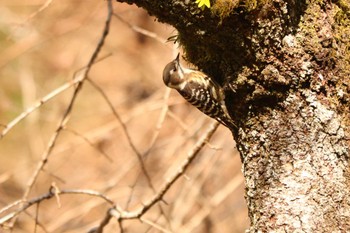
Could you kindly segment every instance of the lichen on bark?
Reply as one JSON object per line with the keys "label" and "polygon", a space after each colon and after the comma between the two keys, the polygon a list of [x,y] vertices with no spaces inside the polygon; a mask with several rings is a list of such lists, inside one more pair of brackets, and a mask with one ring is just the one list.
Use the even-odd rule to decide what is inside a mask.
{"label": "lichen on bark", "polygon": [[[350,18],[349,1],[304,0],[232,1],[231,4],[224,0],[213,1],[211,9],[200,10],[193,1],[177,0],[158,1],[152,0],[127,0],[128,3],[134,3],[143,8],[163,22],[173,25],[179,31],[179,40],[186,54],[186,58],[226,88],[226,102],[228,109],[238,128],[232,131],[241,155],[246,183],[246,196],[251,224],[250,232],[292,232],[296,230],[307,232],[350,232],[350,196],[349,177],[350,131]],[[259,3],[248,9],[246,4]]]}

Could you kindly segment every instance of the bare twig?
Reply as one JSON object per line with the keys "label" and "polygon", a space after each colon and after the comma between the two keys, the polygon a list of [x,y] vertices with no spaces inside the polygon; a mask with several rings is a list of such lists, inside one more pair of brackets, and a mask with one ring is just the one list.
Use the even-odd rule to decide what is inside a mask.
{"label": "bare twig", "polygon": [[165,39],[160,37],[155,33],[142,28],[132,24],[125,20],[120,16],[116,13],[112,14],[117,18],[123,23],[125,24],[134,31],[141,34],[153,39],[154,39],[159,42],[164,43],[168,40]]}
{"label": "bare twig", "polygon": [[[123,131],[127,138],[127,140],[130,146],[136,155],[142,172],[145,176],[149,186],[153,191],[156,194],[156,190],[151,180],[151,178],[146,168],[143,159],[143,155],[138,150],[135,145],[132,141],[131,137],[125,124],[122,120],[120,116],[113,106],[112,102],[111,102],[106,94],[102,89],[102,88],[97,85],[93,80],[89,79],[88,80],[93,86],[103,97],[108,105],[112,111],[114,115],[122,127]],[[166,219],[165,213],[161,206],[160,205],[160,209],[161,213],[165,216]],[[129,198],[133,197],[130,194]],[[164,114],[164,118],[165,116],[166,110]],[[159,118],[162,119],[162,118],[163,117]]]}
{"label": "bare twig", "polygon": [[[110,213],[111,210],[115,208],[110,208],[98,227],[93,228],[88,231],[88,233],[101,233],[103,232],[103,228],[108,225],[108,224],[110,221],[112,217],[112,215]],[[120,230],[121,229],[120,231],[122,232],[122,227],[119,223]]]}
{"label": "bare twig", "polygon": [[[23,202],[23,205],[16,210],[8,214],[1,218],[0,219],[0,226],[17,216],[19,214],[35,204],[38,204],[45,200],[50,200],[48,199],[56,198],[61,195],[68,194],[78,194],[91,196],[98,197],[102,199],[111,205],[114,205],[114,202],[109,198],[101,193],[98,192],[93,190],[85,190],[81,189],[71,190],[59,190],[56,188],[51,187],[48,193],[42,195],[25,202]],[[5,208],[9,210],[9,207]],[[13,206],[13,204],[10,205]]]}
{"label": "bare twig", "polygon": [[[159,136],[160,130],[162,127],[165,120],[165,118],[169,109],[168,102],[168,101],[170,94],[170,88],[167,88],[166,90],[163,98],[164,104],[161,111],[156,127],[155,132],[152,137],[150,144],[147,150],[143,153],[142,157],[146,159],[146,158],[148,155],[152,150]],[[162,206],[160,204],[159,206],[160,212],[164,217],[170,226],[170,221],[168,217],[165,213]],[[132,196],[131,194],[128,201],[130,201]],[[152,186],[153,191],[156,193],[156,191]]]}
{"label": "bare twig", "polygon": [[211,210],[217,206],[221,203],[234,191],[244,182],[243,178],[241,174],[237,174],[226,186],[222,188],[220,192],[218,192],[208,201],[206,206],[205,206],[194,215],[191,220],[182,227],[179,231],[180,232],[184,232],[188,233],[193,232],[193,229],[197,226],[202,223],[204,218],[205,218],[210,214]]}
{"label": "bare twig", "polygon": [[[75,72],[73,76],[77,77],[72,80],[62,85],[51,92],[32,105],[32,106],[28,108],[10,122],[7,124],[0,124],[0,126],[4,128],[1,132],[0,135],[0,139],[1,139],[15,126],[19,123],[36,110],[58,95],[62,93],[71,87],[83,81],[81,80],[85,77],[77,74],[81,71],[86,70],[87,67],[83,67]],[[103,60],[108,57],[112,55],[111,54],[107,54],[107,55],[95,60],[94,63],[95,64],[100,61]]]}
{"label": "bare twig", "polygon": [[160,232],[167,233],[172,233],[172,231],[170,231],[162,227],[158,224],[154,223],[154,222],[149,220],[145,218],[142,218],[142,222],[143,222],[156,229],[160,231]]}
{"label": "bare twig", "polygon": [[[28,16],[23,22],[18,24],[17,26],[16,24],[15,30],[19,28],[20,27],[21,27],[26,23],[31,20],[35,17],[41,12],[45,10],[45,9],[49,7],[53,1],[54,0],[46,0],[46,2],[37,10]],[[11,35],[9,35],[7,39],[8,40],[13,36]]]}
{"label": "bare twig", "polygon": [[22,203],[24,202],[22,200],[18,200],[4,207],[0,210],[0,214],[1,214],[16,206],[21,204]]}
{"label": "bare twig", "polygon": [[207,132],[204,134],[202,138],[198,140],[198,141],[194,147],[188,155],[188,156],[184,162],[180,167],[176,173],[169,179],[168,180],[156,195],[147,202],[144,206],[137,210],[133,212],[119,212],[121,213],[120,217],[123,218],[136,218],[140,217],[149,209],[156,203],[161,200],[165,194],[169,189],[177,180],[178,178],[182,176],[187,169],[191,163],[197,156],[200,151],[209,140],[212,136],[216,130],[218,128],[219,124],[218,122],[214,122]]}
{"label": "bare twig", "polygon": [[37,232],[37,227],[39,220],[38,222],[39,215],[39,211],[40,203],[38,203],[36,204],[35,217],[34,232]]}
{"label": "bare twig", "polygon": [[119,206],[110,209],[107,213],[105,217],[98,227],[89,232],[98,233],[102,233],[104,228],[109,221],[111,217],[117,218],[119,222],[128,219],[134,219],[138,218],[142,221],[143,220],[142,216],[152,207],[157,203],[162,200],[164,196],[170,188],[185,172],[194,159],[196,158],[200,151],[204,146],[208,142],[215,132],[219,125],[219,122],[214,122],[205,134],[200,138],[192,149],[189,153],[186,159],[173,176],[169,178],[160,190],[141,207],[136,210],[131,212],[122,210]]}
{"label": "bare twig", "polygon": [[[162,108],[161,112],[156,128],[156,132],[153,134],[150,145],[146,151],[141,155],[142,159],[144,159],[151,151],[159,135],[160,130],[164,122],[166,115],[167,112],[169,108],[167,102],[169,98],[170,94],[170,89],[166,89],[166,91],[163,98],[164,103]],[[133,195],[132,192],[129,196],[128,200],[126,203],[125,209],[126,208],[127,208],[131,201]],[[134,184],[133,183],[132,187],[135,187],[138,179],[139,179],[140,175],[140,173],[139,173]],[[161,207],[161,213],[165,215],[163,210]],[[155,191],[157,190],[153,189],[154,192],[157,192]]]}
{"label": "bare twig", "polygon": [[88,80],[92,85],[102,96],[103,97],[110,108],[112,110],[113,114],[121,125],[125,135],[126,135],[128,143],[136,155],[140,165],[141,169],[147,180],[150,187],[154,190],[154,187],[151,181],[151,178],[146,168],[142,158],[142,155],[136,147],[134,143],[132,141],[131,137],[125,124],[122,120],[120,116],[113,106],[112,102],[111,102],[106,94],[101,87],[98,86],[93,80],[89,79]]}
{"label": "bare twig", "polygon": [[79,137],[83,140],[94,149],[98,152],[102,154],[105,158],[111,162],[113,162],[113,159],[105,152],[100,148],[95,146],[88,138],[76,131],[65,126],[64,129],[66,131],[70,132],[75,135]]}
{"label": "bare twig", "polygon": [[49,7],[49,5],[54,1],[52,0],[46,0],[46,2],[36,11],[31,14],[25,21],[26,22],[32,19],[33,18],[48,7]]}
{"label": "bare twig", "polygon": [[81,78],[77,78],[73,80],[64,84],[48,94],[42,98],[36,103],[32,106],[27,109],[19,115],[6,125],[1,125],[5,128],[1,131],[0,135],[0,139],[1,139],[16,125],[20,122],[37,109],[47,103],[47,102],[74,85],[80,82],[81,82]]}
{"label": "bare twig", "polygon": [[170,110],[169,109],[167,113],[169,117],[175,120],[184,131],[187,131],[188,129],[188,125],[179,117],[175,115],[177,114],[172,113],[174,112]]}
{"label": "bare twig", "polygon": [[129,144],[134,153],[139,157],[141,157],[141,154],[133,142],[127,128],[125,124],[121,118],[119,114],[113,106],[112,102],[110,100],[106,94],[100,86],[95,82],[91,79],[87,79],[92,86],[100,93],[108,105],[112,112],[115,117],[120,124],[126,137]]}
{"label": "bare twig", "polygon": [[44,225],[44,224],[39,221],[39,219],[36,219],[36,216],[34,216],[26,210],[27,211],[24,211],[25,214],[35,221],[36,225],[40,227],[43,232],[47,233],[49,232]]}
{"label": "bare twig", "polygon": [[91,68],[97,58],[100,51],[109,32],[110,25],[112,13],[112,4],[111,0],[108,0],[108,12],[103,31],[102,35],[89,61],[83,74],[81,79],[77,82],[70,102],[56,130],[50,140],[47,148],[45,152],[43,153],[42,158],[33,174],[28,183],[28,185],[23,196],[23,200],[26,200],[40,172],[43,168],[47,162],[49,157],[64,126],[65,126],[69,119],[70,114],[72,110],[76,99],[82,87],[84,82],[87,78]]}
{"label": "bare twig", "polygon": [[163,97],[164,105],[161,111],[160,117],[159,117],[155,131],[155,132],[152,137],[151,142],[147,150],[144,152],[143,157],[147,156],[151,151],[153,149],[154,145],[158,138],[160,131],[160,130],[162,127],[166,116],[169,109],[169,107],[167,103],[170,95],[170,88],[167,88]]}

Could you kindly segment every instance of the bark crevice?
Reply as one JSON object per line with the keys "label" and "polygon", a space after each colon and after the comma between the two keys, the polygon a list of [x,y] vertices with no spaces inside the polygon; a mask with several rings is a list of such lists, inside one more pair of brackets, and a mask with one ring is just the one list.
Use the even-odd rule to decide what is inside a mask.
{"label": "bark crevice", "polygon": [[178,38],[186,53],[186,58],[225,87],[227,108],[239,129],[232,131],[241,155],[246,183],[246,196],[251,224],[249,232],[292,231],[317,232],[350,231],[350,190],[349,183],[350,123],[350,23],[349,4],[344,1],[315,1],[274,0],[258,1],[258,6],[253,9],[248,9],[241,5],[226,10],[217,6],[226,0],[212,1],[214,12],[210,9],[200,10],[193,1],[171,0],[164,1],[146,0],[127,0],[128,3],[134,3],[143,8],[163,22],[169,23],[179,30]]}

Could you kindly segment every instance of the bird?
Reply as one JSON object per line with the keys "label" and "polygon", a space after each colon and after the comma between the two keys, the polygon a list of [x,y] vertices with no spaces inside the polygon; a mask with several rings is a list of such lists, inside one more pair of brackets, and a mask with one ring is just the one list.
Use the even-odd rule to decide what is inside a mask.
{"label": "bird", "polygon": [[163,78],[164,84],[168,87],[176,90],[191,104],[208,116],[215,119],[230,129],[237,128],[229,114],[225,102],[225,93],[223,88],[208,75],[200,71],[183,67],[180,63],[180,53],[177,57],[166,65],[163,71]]}

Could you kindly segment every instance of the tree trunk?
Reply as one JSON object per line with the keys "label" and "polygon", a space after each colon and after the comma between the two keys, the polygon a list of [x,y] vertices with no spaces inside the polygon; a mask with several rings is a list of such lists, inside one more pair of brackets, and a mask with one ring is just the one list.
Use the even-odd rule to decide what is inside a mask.
{"label": "tree trunk", "polygon": [[231,129],[241,155],[246,183],[246,197],[251,225],[249,232],[335,232],[350,232],[350,189],[349,185],[350,125],[350,1],[329,1],[312,0],[308,1],[282,0],[221,0],[211,1],[212,8],[198,8],[194,0],[117,0],[121,2],[134,3],[143,8],[163,22],[171,24],[179,30],[178,38],[186,53],[186,58],[225,87],[228,110],[239,129]]}

